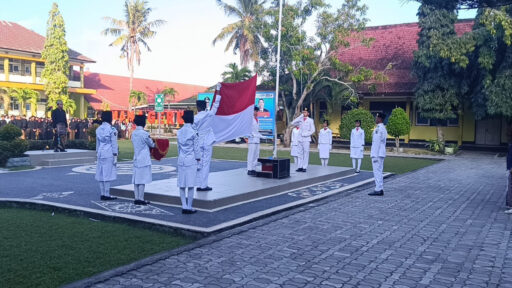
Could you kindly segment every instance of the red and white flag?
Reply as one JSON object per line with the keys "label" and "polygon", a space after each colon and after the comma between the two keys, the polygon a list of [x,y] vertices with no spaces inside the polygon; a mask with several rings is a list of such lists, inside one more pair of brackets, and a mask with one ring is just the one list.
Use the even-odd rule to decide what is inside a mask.
{"label": "red and white flag", "polygon": [[[242,82],[234,83],[221,83],[221,88],[219,92],[215,91],[222,96],[219,107],[213,120],[212,127],[215,137],[217,143],[232,140],[238,137],[246,136],[252,134],[252,121],[254,112],[257,78],[257,74],[250,79]],[[216,93],[213,97],[215,102]]]}

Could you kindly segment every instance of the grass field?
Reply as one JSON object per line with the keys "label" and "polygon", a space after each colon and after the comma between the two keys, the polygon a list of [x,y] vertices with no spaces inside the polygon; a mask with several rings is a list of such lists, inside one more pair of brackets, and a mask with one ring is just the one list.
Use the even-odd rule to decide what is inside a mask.
{"label": "grass field", "polygon": [[[437,160],[398,157],[387,157],[384,163],[384,171],[397,174],[401,174],[412,171],[437,163]],[[217,159],[247,161],[247,148],[239,148],[215,146],[214,149],[213,158]],[[348,154],[343,154],[331,153],[329,163],[329,165],[334,166],[351,167],[352,163]],[[132,160],[133,156],[133,149],[131,141],[119,141],[120,159]],[[372,170],[371,161],[370,157],[364,157],[361,169],[364,170]],[[317,152],[310,152],[310,164],[320,165],[320,161]],[[177,147],[175,144],[171,144],[167,157],[177,157]],[[261,150],[260,157],[268,157],[272,156],[272,152],[267,150]],[[290,157],[290,152],[283,150],[278,152],[278,156],[288,158]]]}
{"label": "grass field", "polygon": [[35,211],[16,208],[0,208],[0,273],[0,287],[56,287],[91,276],[98,273],[136,261],[154,254],[190,243],[189,239],[174,236],[160,232],[137,228],[122,224],[93,221],[86,218],[56,214],[53,217],[49,211]]}

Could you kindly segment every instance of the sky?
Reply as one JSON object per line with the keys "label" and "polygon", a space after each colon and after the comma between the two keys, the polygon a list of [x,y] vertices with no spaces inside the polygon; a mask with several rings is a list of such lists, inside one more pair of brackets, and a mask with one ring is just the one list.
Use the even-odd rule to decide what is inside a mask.
{"label": "sky", "polygon": [[[135,77],[173,82],[210,86],[221,80],[221,73],[227,70],[225,66],[229,63],[235,62],[239,65],[239,55],[234,55],[231,49],[225,52],[226,41],[212,45],[212,41],[222,28],[237,20],[226,16],[215,0],[148,0],[150,6],[153,10],[149,20],[161,19],[168,22],[157,30],[156,36],[148,41],[151,52],[144,50],[141,59],[141,66],[135,68]],[[66,26],[66,37],[69,47],[95,60],[96,64],[88,64],[85,68],[93,72],[129,76],[126,59],[120,59],[119,47],[108,47],[114,38],[101,35],[101,31],[108,27],[108,23],[102,18],[106,16],[122,19],[124,0],[25,0],[21,1],[1,0],[0,20],[12,21],[24,26],[44,36],[46,32],[46,21],[53,2],[57,2]],[[362,0],[368,7],[369,26],[417,22],[416,14],[419,5],[413,1],[406,2],[399,0]],[[462,19],[474,17],[476,11],[464,11],[458,16]],[[334,7],[339,7],[344,0],[326,0]],[[224,0],[228,3],[234,3],[234,0]]]}

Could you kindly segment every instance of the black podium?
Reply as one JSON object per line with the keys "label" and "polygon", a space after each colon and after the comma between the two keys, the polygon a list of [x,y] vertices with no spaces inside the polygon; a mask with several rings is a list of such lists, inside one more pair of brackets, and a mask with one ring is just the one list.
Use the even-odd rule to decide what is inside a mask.
{"label": "black podium", "polygon": [[260,162],[262,166],[262,171],[255,172],[257,177],[263,177],[268,178],[281,179],[286,178],[290,176],[290,159],[286,158],[277,159],[267,158],[259,158],[257,162]]}

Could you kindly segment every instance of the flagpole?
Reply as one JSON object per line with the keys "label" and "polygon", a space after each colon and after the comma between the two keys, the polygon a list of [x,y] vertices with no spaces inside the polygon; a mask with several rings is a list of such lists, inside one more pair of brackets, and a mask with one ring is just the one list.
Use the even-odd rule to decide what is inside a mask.
{"label": "flagpole", "polygon": [[276,118],[278,109],[279,87],[280,59],[281,37],[281,29],[282,7],[282,0],[280,0],[279,3],[279,9],[278,32],[278,38],[277,61],[276,75],[275,100],[275,104],[274,111],[275,109],[274,118],[274,141],[273,158],[277,160],[277,127]]}

